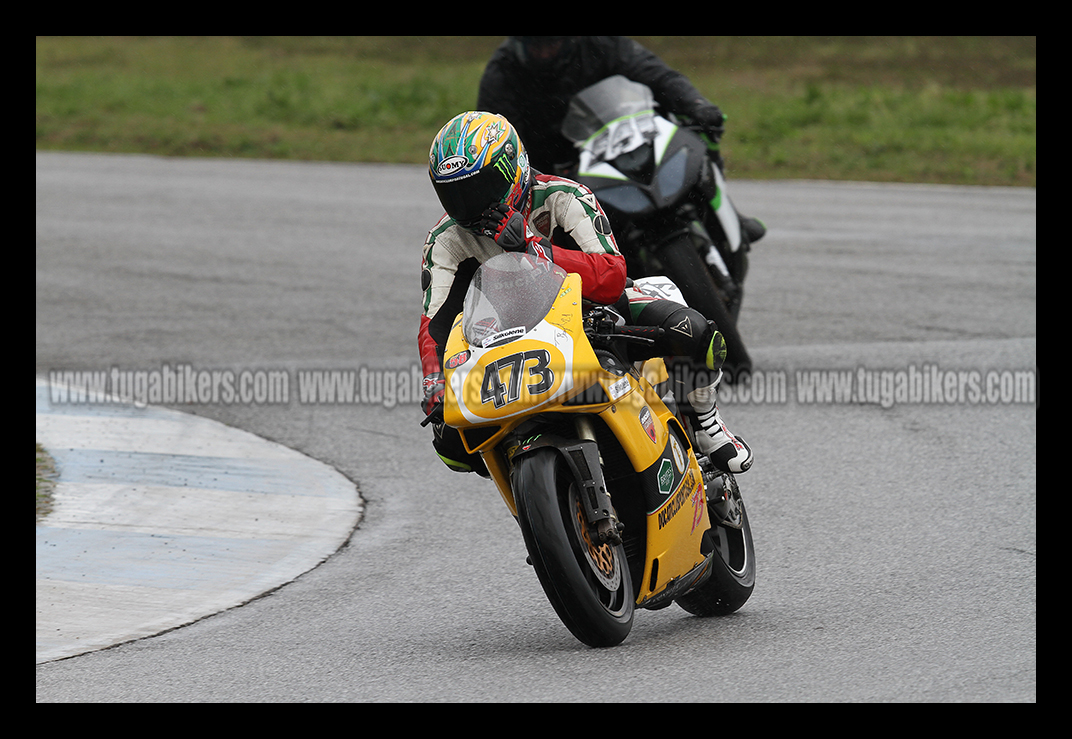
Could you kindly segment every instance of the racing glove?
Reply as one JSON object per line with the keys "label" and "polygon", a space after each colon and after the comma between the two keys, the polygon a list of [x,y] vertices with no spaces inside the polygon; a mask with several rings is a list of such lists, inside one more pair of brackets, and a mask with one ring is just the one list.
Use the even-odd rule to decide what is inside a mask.
{"label": "racing glove", "polygon": [[702,100],[691,115],[691,122],[699,126],[708,147],[708,156],[722,172],[725,172],[725,164],[720,149],[720,140],[725,131],[724,125],[725,121],[725,116],[718,106]]}
{"label": "racing glove", "polygon": [[443,372],[437,372],[426,375],[423,379],[423,385],[424,397],[422,403],[422,408],[427,416],[430,415],[443,400],[445,392],[445,382]]}
{"label": "racing glove", "polygon": [[695,124],[700,126],[704,132],[714,143],[718,143],[725,131],[725,116],[718,106],[708,103],[697,108],[692,114],[692,119]]}
{"label": "racing glove", "polygon": [[537,257],[552,261],[552,247],[548,240],[532,233],[521,213],[508,204],[500,203],[490,207],[484,211],[476,227],[476,232],[494,239],[497,244],[506,251],[525,252]]}

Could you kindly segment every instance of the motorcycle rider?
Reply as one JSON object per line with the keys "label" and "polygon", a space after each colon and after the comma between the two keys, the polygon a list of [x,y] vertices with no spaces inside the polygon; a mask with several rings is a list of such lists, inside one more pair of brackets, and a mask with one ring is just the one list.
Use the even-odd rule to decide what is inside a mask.
{"label": "motorcycle rider", "polygon": [[[485,69],[479,86],[477,109],[501,114],[515,125],[520,137],[526,142],[533,166],[544,172],[567,172],[577,159],[575,146],[561,134],[561,125],[571,99],[576,93],[610,76],[621,75],[648,86],[662,108],[701,127],[713,146],[712,157],[721,170],[726,171],[717,145],[724,131],[725,117],[719,107],[706,99],[683,74],[669,67],[655,54],[629,38],[617,36],[511,36],[494,52]],[[755,218],[740,216],[742,233],[750,244],[757,242],[766,232],[765,226]]]}
{"label": "motorcycle rider", "polygon": [[[429,233],[423,249],[422,277],[423,311],[417,336],[424,375],[424,412],[430,416],[444,397],[443,351],[454,320],[460,310],[471,278],[480,264],[503,251],[525,252],[550,261],[582,277],[582,299],[605,305],[618,304],[621,315],[636,324],[666,328],[651,356],[668,355],[688,357],[719,373],[711,385],[692,389],[687,396],[702,423],[696,434],[699,448],[722,471],[741,473],[752,465],[752,453],[747,444],[727,430],[715,401],[726,347],[721,334],[700,313],[681,304],[652,298],[627,285],[625,260],[619,252],[608,221],[591,191],[578,183],[556,176],[544,174],[530,167],[526,151],[515,129],[504,116],[471,110],[454,117],[436,135],[429,152],[429,173],[433,187],[446,212]],[[454,471],[488,473],[479,455],[466,453],[458,432],[439,421],[434,423],[433,445],[443,462]]]}

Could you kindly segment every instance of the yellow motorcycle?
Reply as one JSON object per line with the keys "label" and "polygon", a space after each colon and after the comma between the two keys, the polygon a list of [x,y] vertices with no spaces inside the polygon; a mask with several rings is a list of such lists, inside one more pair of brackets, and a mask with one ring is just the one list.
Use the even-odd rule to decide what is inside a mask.
{"label": "yellow motorcycle", "polygon": [[444,352],[445,397],[442,407],[443,422],[458,429],[468,451],[480,453],[502,498],[521,527],[531,563],[554,610],[577,639],[592,647],[615,646],[629,636],[636,608],[658,609],[676,602],[688,612],[704,616],[730,614],[747,602],[754,585],[754,547],[746,511],[734,476],[717,471],[694,454],[690,430],[695,424],[665,389],[668,377],[663,360],[628,361],[629,342],[651,343],[658,328],[627,326],[610,309],[581,302],[581,278],[551,263],[524,254],[504,253],[485,262],[475,273]]}

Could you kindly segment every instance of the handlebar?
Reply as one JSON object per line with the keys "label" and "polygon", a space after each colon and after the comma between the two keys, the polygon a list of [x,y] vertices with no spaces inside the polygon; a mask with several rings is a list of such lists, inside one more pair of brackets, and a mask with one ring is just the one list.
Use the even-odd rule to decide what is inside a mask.
{"label": "handlebar", "polygon": [[652,344],[666,332],[663,328],[655,326],[641,326],[619,325],[603,308],[595,308],[585,316],[585,332],[591,338],[615,338]]}
{"label": "handlebar", "polygon": [[632,340],[652,344],[665,333],[665,329],[659,327],[625,326],[623,327],[618,327],[609,335],[628,340]]}
{"label": "handlebar", "polygon": [[443,421],[443,403],[441,402],[436,404],[436,405],[428,415],[420,423],[421,427],[425,427],[430,423],[437,423]]}

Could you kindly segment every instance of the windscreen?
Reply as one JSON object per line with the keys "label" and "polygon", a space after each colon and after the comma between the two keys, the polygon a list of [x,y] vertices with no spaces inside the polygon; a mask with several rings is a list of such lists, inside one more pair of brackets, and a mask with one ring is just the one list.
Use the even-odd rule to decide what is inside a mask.
{"label": "windscreen", "polygon": [[616,74],[584,90],[572,98],[561,128],[563,135],[580,147],[590,150],[596,160],[610,160],[654,139],[656,132],[654,121],[654,99],[649,87]]}
{"label": "windscreen", "polygon": [[463,334],[470,345],[485,348],[508,342],[520,337],[536,326],[548,313],[567,275],[563,269],[548,261],[522,253],[505,252],[488,260],[477,269],[467,291],[463,305]]}

